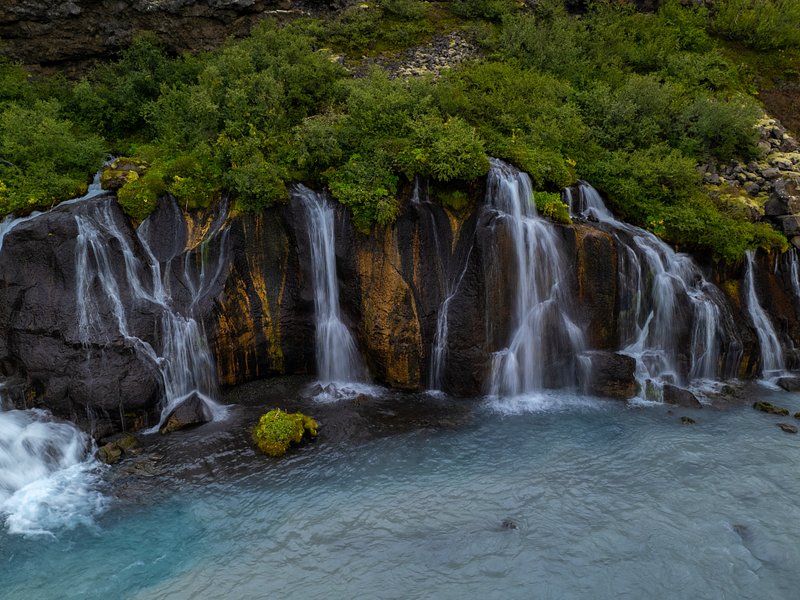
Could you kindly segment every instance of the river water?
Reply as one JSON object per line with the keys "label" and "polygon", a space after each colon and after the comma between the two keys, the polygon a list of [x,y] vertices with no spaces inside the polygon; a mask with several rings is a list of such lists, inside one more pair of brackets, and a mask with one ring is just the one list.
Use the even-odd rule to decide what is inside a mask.
{"label": "river water", "polygon": [[[0,535],[2,598],[92,598],[182,599],[195,598],[796,598],[800,580],[800,478],[796,477],[800,436],[783,433],[775,423],[793,420],[759,413],[749,407],[754,398],[771,399],[795,411],[800,409],[800,396],[754,386],[735,407],[689,411],[657,404],[634,405],[561,394],[546,394],[507,400],[448,401],[395,394],[359,401],[373,408],[336,419],[356,405],[322,405],[320,441],[277,461],[256,455],[247,442],[246,430],[263,406],[235,406],[229,420],[156,440],[145,454],[177,448],[176,465],[162,475],[119,478],[106,491],[110,506],[89,525],[57,529],[49,536]],[[408,404],[415,417],[406,423],[398,413]],[[690,415],[698,423],[683,426],[681,415]]]}

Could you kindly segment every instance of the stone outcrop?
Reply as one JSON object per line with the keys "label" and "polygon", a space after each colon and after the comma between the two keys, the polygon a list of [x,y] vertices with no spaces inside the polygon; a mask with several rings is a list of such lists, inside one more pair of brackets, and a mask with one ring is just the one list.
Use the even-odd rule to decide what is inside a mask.
{"label": "stone outcrop", "polygon": [[[310,250],[305,210],[295,201],[252,215],[228,216],[224,208],[186,216],[170,197],[162,199],[151,216],[135,231],[114,201],[102,197],[68,205],[17,225],[5,236],[0,259],[0,377],[18,382],[12,401],[17,405],[46,407],[101,437],[112,431],[154,425],[163,385],[156,363],[131,340],[134,335],[159,351],[162,322],[159,307],[150,302],[136,302],[128,289],[120,289],[131,335],[127,338],[112,330],[95,332],[88,340],[79,330],[76,249],[78,231],[75,217],[105,202],[124,240],[106,234],[102,242],[116,273],[129,269],[121,246],[129,246],[145,270],[147,251],[158,261],[175,309],[193,316],[203,324],[215,359],[218,379],[224,386],[284,373],[315,372],[314,315]],[[483,204],[484,186],[477,182],[469,192],[475,203],[456,213],[404,189],[401,214],[395,224],[365,234],[356,231],[345,208],[337,205],[335,250],[343,321],[352,330],[373,381],[408,390],[426,389],[432,383],[432,356],[440,309],[448,298],[444,366],[435,384],[454,395],[474,395],[486,392],[494,354],[507,346],[511,327],[515,258],[506,223]],[[596,222],[554,226],[563,248],[566,268],[561,284],[577,308],[574,321],[584,334],[592,366],[587,392],[624,400],[637,394],[634,359],[619,353],[623,286],[619,280],[620,240]],[[753,377],[760,373],[757,335],[749,321],[743,266],[729,265],[711,275],[727,298],[732,311],[721,324],[731,345],[721,350],[722,372],[729,376]],[[770,316],[791,364],[797,364],[792,341],[800,338],[800,307],[788,258],[758,254],[755,278],[761,304]],[[690,335],[675,325],[680,369],[686,370]],[[114,305],[99,303],[102,321],[114,323]],[[663,395],[682,405],[685,394],[668,386]],[[560,370],[569,358],[552,352],[552,371]],[[546,376],[544,386],[560,385]],[[678,372],[676,384],[688,374]]]}
{"label": "stone outcrop", "polygon": [[[120,421],[152,413],[159,396],[160,377],[157,370],[129,340],[118,334],[110,334],[91,343],[83,343],[79,329],[78,305],[76,301],[77,277],[75,255],[77,231],[75,213],[85,207],[75,205],[56,209],[35,219],[19,224],[5,236],[0,257],[0,363],[3,375],[22,377],[26,382],[25,407],[47,407],[58,416],[69,419],[96,433],[100,437],[120,427]],[[132,312],[131,328],[142,332],[142,337],[155,343],[157,313],[143,306]],[[113,269],[126,269],[121,253],[112,252]],[[100,307],[108,319],[113,319],[111,306]],[[128,223],[118,210],[119,223]],[[102,243],[115,246],[109,238]],[[126,225],[131,236],[134,232]]]}
{"label": "stone outcrop", "polygon": [[751,221],[766,220],[789,238],[796,247],[800,247],[800,144],[777,120],[765,116],[758,124],[760,140],[758,145],[762,153],[762,157],[745,164],[735,160],[725,165],[711,164],[700,167],[705,183],[710,186],[712,196],[717,197],[718,201],[730,203],[744,211]]}
{"label": "stone outcrop", "polygon": [[194,426],[200,425],[210,421],[212,417],[206,405],[197,393],[193,393],[168,414],[163,423],[159,428],[159,432],[163,435]]}
{"label": "stone outcrop", "polygon": [[663,401],[667,404],[675,405],[687,408],[702,408],[702,406],[695,395],[689,390],[670,384],[665,384],[663,387]]}
{"label": "stone outcrop", "polygon": [[172,52],[209,50],[219,46],[226,38],[246,36],[254,24],[265,18],[300,16],[310,10],[317,10],[338,6],[337,1],[251,0],[214,0],[207,2],[195,0],[69,0],[4,0],[0,5],[0,34],[6,55],[25,64],[57,67],[63,72],[65,68],[81,68],[97,60],[102,60],[128,46],[136,32],[153,31]]}
{"label": "stone outcrop", "polygon": [[615,399],[626,400],[636,395],[637,387],[635,376],[635,361],[632,357],[618,353],[606,352],[590,352],[589,356],[591,360],[591,372],[586,391],[593,395]]}

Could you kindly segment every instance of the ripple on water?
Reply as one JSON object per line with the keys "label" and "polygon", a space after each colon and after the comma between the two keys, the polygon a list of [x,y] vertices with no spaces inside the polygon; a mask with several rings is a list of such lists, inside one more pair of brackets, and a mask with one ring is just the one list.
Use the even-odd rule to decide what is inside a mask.
{"label": "ripple on water", "polygon": [[[476,417],[453,428],[425,428],[374,438],[319,445],[281,462],[253,456],[253,468],[211,485],[188,482],[177,492],[135,512],[120,505],[100,520],[101,535],[72,532],[73,553],[61,552],[55,544],[13,557],[0,573],[12,599],[30,597],[29,582],[46,562],[58,581],[36,584],[36,598],[57,598],[65,588],[75,597],[164,598],[288,597],[300,588],[304,598],[716,598],[795,598],[800,579],[800,506],[800,482],[794,475],[800,436],[785,435],[774,427],[774,418],[746,407],[692,412],[698,423],[690,428],[680,424],[681,410],[662,406],[635,410],[622,403],[589,400],[587,405],[567,397],[549,399],[544,410],[500,413],[488,404],[477,409]],[[782,404],[800,410],[800,396],[783,396]],[[515,530],[501,525],[506,518],[518,525]]]}

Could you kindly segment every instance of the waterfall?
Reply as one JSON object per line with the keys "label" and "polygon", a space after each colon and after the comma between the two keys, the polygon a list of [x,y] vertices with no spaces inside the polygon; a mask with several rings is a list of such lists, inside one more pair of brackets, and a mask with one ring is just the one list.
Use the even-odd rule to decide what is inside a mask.
{"label": "waterfall", "polygon": [[92,516],[103,510],[107,501],[98,490],[100,466],[93,460],[91,440],[70,423],[53,421],[44,410],[11,410],[0,413],[0,514],[5,518],[5,525],[9,532],[28,535],[49,534],[55,528],[72,528],[80,524],[92,524]]}
{"label": "waterfall", "polygon": [[[93,457],[93,446],[91,440],[71,423],[54,421],[45,410],[13,410],[6,392],[5,382],[0,381],[0,514],[9,533],[29,535],[52,534],[51,530],[92,523],[92,517],[106,507],[106,498],[98,491],[100,466]],[[42,214],[35,212],[19,219],[9,215],[0,222],[0,253],[5,236],[17,226]],[[84,196],[60,204],[59,207],[87,200],[102,193],[98,173]]]}
{"label": "waterfall", "polygon": [[[614,236],[620,246],[618,276],[620,303],[619,333],[623,351],[637,359],[637,378],[641,382],[668,383],[714,379],[720,376],[720,362],[723,333],[722,322],[732,320],[722,293],[703,277],[699,269],[688,255],[675,252],[672,248],[650,232],[617,220],[605,205],[599,193],[587,183],[579,182],[576,195],[569,189],[565,192],[572,214],[597,222]],[[681,367],[677,332],[687,324],[691,330],[690,352],[688,370]]]}
{"label": "waterfall", "polygon": [[754,283],[754,252],[749,250],[746,254],[746,267],[745,278],[747,309],[758,338],[761,358],[762,378],[770,378],[780,375],[784,370],[784,362],[782,350],[774,327],[759,302]]}
{"label": "waterfall", "polygon": [[315,313],[316,335],[316,355],[318,378],[323,384],[357,382],[364,379],[364,370],[353,337],[341,319],[338,282],[335,258],[334,209],[328,204],[324,196],[300,184],[292,193],[302,205],[307,216],[309,238],[311,253],[311,265]]}
{"label": "waterfall", "polygon": [[[169,414],[190,396],[196,395],[203,401],[207,419],[221,418],[225,409],[216,401],[219,396],[213,359],[202,326],[189,314],[183,314],[173,305],[159,264],[141,232],[137,237],[148,261],[143,265],[114,217],[109,200],[100,202],[88,208],[83,215],[75,215],[78,232],[76,247],[76,296],[79,319],[78,328],[80,340],[85,344],[110,341],[109,335],[119,335],[133,348],[155,364],[162,375],[163,393],[160,426]],[[156,307],[161,316],[161,353],[150,344],[130,331],[128,309],[129,304]],[[112,238],[123,256],[125,268],[121,272],[114,268],[109,253],[109,242]],[[192,294],[192,307],[196,304],[197,297],[205,291],[203,287],[186,283]],[[110,305],[114,323],[107,323],[101,308]],[[183,280],[191,281],[188,267]]]}
{"label": "waterfall", "polygon": [[527,175],[500,161],[493,158],[487,184],[487,205],[495,211],[512,244],[514,264],[505,266],[516,273],[515,293],[511,329],[512,333],[508,346],[495,354],[491,373],[491,394],[498,396],[514,396],[529,392],[539,391],[546,387],[561,387],[575,384],[576,375],[585,374],[586,362],[579,357],[585,346],[582,332],[566,312],[571,304],[562,281],[567,269],[561,248],[561,243],[552,224],[537,216],[533,201],[531,182]]}

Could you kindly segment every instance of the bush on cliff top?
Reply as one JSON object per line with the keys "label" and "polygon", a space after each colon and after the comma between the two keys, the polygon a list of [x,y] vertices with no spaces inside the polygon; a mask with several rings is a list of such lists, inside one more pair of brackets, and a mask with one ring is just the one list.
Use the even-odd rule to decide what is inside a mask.
{"label": "bush on cliff top", "polygon": [[[265,22],[250,37],[198,56],[167,57],[153,36],[140,36],[118,61],[100,67],[74,86],[56,82],[33,84],[16,68],[0,63],[0,104],[3,126],[0,142],[0,208],[4,213],[45,206],[76,194],[99,161],[103,147],[147,159],[152,170],[122,187],[118,198],[134,220],[145,218],[160,193],[170,192],[188,209],[213,203],[226,190],[233,193],[238,211],[257,211],[288,198],[287,183],[298,180],[327,188],[351,210],[359,230],[393,222],[399,212],[398,190],[418,175],[449,191],[488,172],[487,154],[510,161],[529,173],[536,188],[553,193],[581,176],[596,185],[619,214],[677,244],[695,246],[725,258],[739,258],[744,247],[778,246],[784,241],[714,205],[694,170],[699,161],[757,157],[754,126],[758,108],[736,66],[724,58],[707,27],[723,16],[669,0],[654,14],[637,13],[624,3],[592,2],[586,15],[568,15],[559,0],[543,0],[525,11],[501,1],[450,3],[449,9],[412,0],[385,0],[339,13],[328,25],[307,18],[281,27]],[[487,58],[442,73],[440,78],[391,79],[379,69],[352,78],[324,46],[347,52],[353,61],[380,48],[399,50],[422,39],[410,36],[409,27],[424,31],[471,23]]]}

